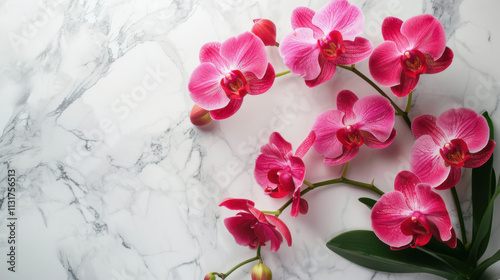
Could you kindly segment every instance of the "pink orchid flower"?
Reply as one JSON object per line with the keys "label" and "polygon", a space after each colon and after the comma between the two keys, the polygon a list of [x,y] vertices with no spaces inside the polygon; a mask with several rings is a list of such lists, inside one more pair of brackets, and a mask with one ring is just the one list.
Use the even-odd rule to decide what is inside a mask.
{"label": "pink orchid flower", "polygon": [[371,215],[372,227],[375,233],[381,241],[391,246],[391,249],[396,250],[412,247],[423,246],[429,242],[432,236],[451,247],[455,248],[457,243],[457,239],[444,201],[441,196],[433,191],[430,185],[421,182],[419,178],[414,174],[408,171],[402,171],[396,176],[395,183],[395,190],[384,194],[373,207]]}
{"label": "pink orchid flower", "polygon": [[355,37],[362,33],[364,28],[364,17],[360,9],[344,0],[336,0],[328,3],[316,13],[311,9],[304,7],[297,8],[292,12],[291,23],[294,31],[286,35],[281,41],[279,49],[285,63],[292,72],[303,77],[307,86],[314,87],[332,78],[336,70],[336,65],[350,65],[362,61],[370,55],[373,49],[371,42],[365,38]]}
{"label": "pink orchid flower", "polygon": [[394,94],[399,97],[408,95],[416,87],[420,74],[431,74],[440,72],[444,70],[451,64],[454,54],[446,45],[446,37],[444,29],[440,21],[431,15],[420,15],[411,18],[404,22],[398,18],[388,17],[382,22],[382,34],[385,41],[375,48],[369,60],[369,67],[372,77],[380,84],[384,86],[389,86]]}
{"label": "pink orchid flower", "polygon": [[315,139],[315,133],[312,131],[298,148],[294,156],[291,144],[285,140],[279,133],[275,132],[270,135],[269,143],[261,147],[261,154],[257,157],[254,175],[257,181],[264,189],[267,194],[274,198],[281,198],[293,192],[293,199],[291,211],[291,216],[296,217],[299,213],[306,214],[308,210],[308,205],[306,201],[300,197],[300,187],[302,186],[305,176],[305,165],[302,159],[312,145]]}
{"label": "pink orchid flower", "polygon": [[275,77],[275,73],[273,67],[268,62],[264,44],[258,37],[248,31],[236,37],[231,38],[222,43],[214,42],[205,44],[201,49],[199,57],[201,64],[195,69],[190,78],[188,86],[192,100],[200,107],[206,110],[210,111],[211,118],[216,120],[230,117],[240,108],[244,98],[247,94],[256,95],[266,92],[273,84]]}
{"label": "pink orchid flower", "polygon": [[342,90],[337,97],[337,110],[330,110],[318,116],[313,125],[312,129],[316,134],[316,139],[314,143],[314,147],[316,151],[324,156],[324,163],[330,165],[340,164],[349,161],[357,155],[359,151],[359,147],[364,144],[371,148],[379,149],[384,148],[392,143],[397,133],[393,127],[395,120],[395,111],[388,100],[380,96],[367,96],[360,99],[353,93],[348,90]]}
{"label": "pink orchid flower", "polygon": [[486,121],[483,117],[472,110],[467,108],[460,108],[458,109],[451,109],[443,113],[437,118],[430,115],[422,115],[416,118],[412,124],[412,131],[416,139],[417,139],[412,149],[410,159],[410,169],[424,182],[440,190],[450,188],[456,185],[460,178],[462,167],[471,168],[479,167],[489,159],[495,146],[495,142],[489,139],[489,129]]}
{"label": "pink orchid flower", "polygon": [[244,246],[248,246],[253,249],[257,248],[259,244],[264,247],[267,241],[271,241],[271,251],[277,251],[283,241],[283,237],[285,238],[289,246],[291,246],[292,240],[290,232],[286,225],[278,218],[273,215],[263,213],[254,207],[254,202],[246,199],[242,199],[226,198],[218,205],[226,207],[229,209],[242,211],[236,214],[236,216],[227,218],[224,221],[225,226],[234,237],[237,244]]}

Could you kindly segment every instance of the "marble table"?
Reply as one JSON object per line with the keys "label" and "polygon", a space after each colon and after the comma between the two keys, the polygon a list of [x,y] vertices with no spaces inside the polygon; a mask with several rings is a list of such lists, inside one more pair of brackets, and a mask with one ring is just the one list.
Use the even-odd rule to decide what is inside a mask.
{"label": "marble table", "polygon": [[[198,64],[198,51],[205,42],[222,41],[250,29],[255,18],[270,18],[277,24],[278,40],[291,31],[290,14],[295,7],[304,5],[316,10],[328,1],[278,0],[272,1],[240,0],[196,1],[60,0],[0,0],[0,264],[0,279],[84,280],[179,279],[201,279],[209,271],[224,272],[240,261],[254,256],[255,252],[236,244],[222,221],[234,212],[217,207],[223,198],[232,197],[253,199],[260,209],[275,210],[285,201],[268,198],[252,177],[255,159],[272,131],[279,131],[295,148],[304,139],[317,115],[335,107],[335,95],[346,87],[361,96],[377,93],[351,72],[339,70],[333,79],[313,89],[307,88],[299,76],[289,75],[277,78],[271,90],[263,95],[247,98],[239,112],[231,118],[198,129],[190,123],[189,114],[192,104],[187,87],[190,75]],[[365,14],[365,36],[376,45],[382,41],[380,24],[387,15],[404,19],[424,13],[432,14],[441,20],[447,33],[447,45],[456,53],[452,65],[443,73],[423,76],[414,95],[410,119],[422,114],[438,115],[449,108],[468,107],[480,112],[489,111],[495,123],[497,139],[500,129],[499,95],[500,89],[500,32],[499,3],[494,0],[473,1],[401,0],[352,0]],[[346,230],[370,229],[369,210],[356,200],[362,196],[377,197],[365,191],[342,184],[308,193],[309,213],[292,219],[286,212],[282,217],[293,235],[293,247],[283,245],[276,254],[264,247],[261,253],[277,279],[439,279],[428,274],[390,274],[372,271],[350,263],[327,249],[324,243]],[[385,150],[363,149],[352,163],[347,175],[356,180],[375,183],[382,191],[391,191],[396,172],[408,168],[408,159],[413,140],[403,120],[398,117],[395,127],[399,134],[393,144]],[[313,182],[339,177],[343,166],[326,166],[313,149],[304,158],[307,168],[306,179]],[[470,171],[466,171],[458,187],[470,235]],[[9,237],[9,217],[16,217],[16,273],[8,271]],[[495,209],[492,238],[486,257],[500,248],[500,206],[499,202]],[[15,215],[8,216],[8,170],[16,170]],[[268,47],[268,57],[277,72],[286,70],[277,48]],[[227,279],[248,279],[252,265],[247,265]],[[442,192],[456,228],[458,223],[449,192]],[[499,264],[488,269],[486,279],[500,279]],[[365,60],[357,66],[363,73],[369,73]],[[500,171],[500,156],[496,156],[495,167]],[[407,99],[401,97],[397,102],[403,107]]]}

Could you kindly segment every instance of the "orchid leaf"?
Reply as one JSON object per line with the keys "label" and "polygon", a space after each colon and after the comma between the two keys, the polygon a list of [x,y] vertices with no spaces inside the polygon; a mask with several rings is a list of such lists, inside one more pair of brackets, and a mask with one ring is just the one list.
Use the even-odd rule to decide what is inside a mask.
{"label": "orchid leaf", "polygon": [[469,249],[469,257],[467,263],[468,268],[474,267],[475,269],[477,261],[480,257],[480,253],[485,251],[483,250],[487,245],[491,231],[491,223],[493,215],[494,206],[494,202],[500,193],[500,189],[497,185],[496,191],[488,204],[481,221],[476,234]]}
{"label": "orchid leaf", "polygon": [[348,260],[364,267],[380,271],[396,273],[428,273],[440,276],[448,279],[461,280],[465,279],[459,272],[443,261],[431,255],[420,250],[413,249],[395,250],[391,250],[389,246],[379,240],[373,231],[359,230],[357,231],[351,231],[343,233],[330,240],[327,244],[328,248],[339,255]]}
{"label": "orchid leaf", "polygon": [[478,266],[473,272],[470,278],[472,280],[474,280],[479,279],[486,269],[493,264],[499,261],[500,261],[500,250],[498,250],[494,255],[487,259]]}
{"label": "orchid leaf", "polygon": [[372,209],[374,205],[377,201],[373,199],[365,197],[362,197],[358,199],[359,201],[365,205],[370,209]]}

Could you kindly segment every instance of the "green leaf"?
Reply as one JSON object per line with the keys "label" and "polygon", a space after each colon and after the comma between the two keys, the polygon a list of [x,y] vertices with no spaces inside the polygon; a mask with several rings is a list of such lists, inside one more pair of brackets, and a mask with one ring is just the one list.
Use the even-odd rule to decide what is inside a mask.
{"label": "green leaf", "polygon": [[343,233],[332,239],[327,243],[327,247],[334,252],[348,260],[362,266],[372,269],[380,271],[398,273],[428,273],[440,276],[449,279],[465,279],[453,268],[439,259],[423,251],[409,248],[409,249],[394,251],[387,245],[378,239],[373,231],[358,230],[360,231],[351,231]]}
{"label": "green leaf", "polygon": [[500,261],[500,250],[498,250],[493,256],[487,259],[478,266],[473,272],[470,278],[471,280],[475,280],[480,278],[486,269],[493,264],[499,261]]}
{"label": "green leaf", "polygon": [[466,250],[463,244],[460,240],[457,240],[457,246],[454,248],[452,248],[445,244],[432,237],[428,244],[427,244],[421,248],[425,250],[430,253],[434,254],[446,262],[451,265],[457,270],[465,274],[467,270],[466,268],[467,254]]}
{"label": "green leaf", "polygon": [[374,205],[377,201],[373,199],[365,197],[362,197],[358,199],[361,203],[365,204],[369,209],[372,209]]}
{"label": "green leaf", "polygon": [[500,193],[500,188],[496,187],[496,191],[487,206],[476,234],[469,249],[469,257],[467,263],[468,267],[476,267],[477,260],[481,257],[479,255],[484,247],[486,247],[484,242],[488,242],[491,231],[491,223],[493,215],[494,206],[494,202]]}
{"label": "green leaf", "polygon": [[494,140],[494,128],[493,123],[487,111],[482,114],[483,116],[486,120],[487,121],[490,132],[489,138],[492,140]]}

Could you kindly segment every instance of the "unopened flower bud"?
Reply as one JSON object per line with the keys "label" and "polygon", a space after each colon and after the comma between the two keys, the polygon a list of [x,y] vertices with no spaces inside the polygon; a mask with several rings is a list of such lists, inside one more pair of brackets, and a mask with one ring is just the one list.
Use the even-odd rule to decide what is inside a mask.
{"label": "unopened flower bud", "polygon": [[251,274],[252,280],[272,280],[272,273],[270,269],[268,267],[261,263],[259,263],[254,266],[251,272]]}
{"label": "unopened flower bud", "polygon": [[271,21],[266,19],[254,19],[254,24],[251,30],[251,32],[261,39],[265,45],[266,46],[275,46],[276,44],[276,28],[275,24]]}
{"label": "unopened flower bud", "polygon": [[205,275],[204,280],[214,280],[216,279],[214,275],[211,273],[209,273]]}
{"label": "unopened flower bud", "polygon": [[191,123],[197,126],[202,126],[208,124],[212,119],[210,115],[209,111],[202,108],[197,105],[194,105],[191,111],[190,116]]}

